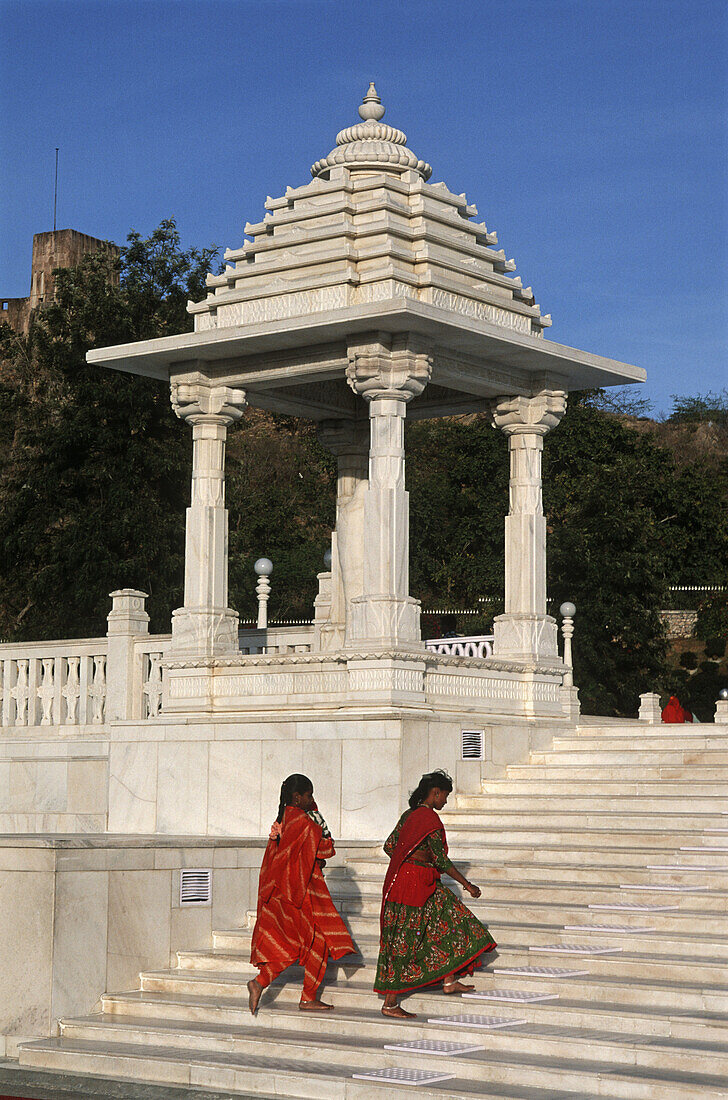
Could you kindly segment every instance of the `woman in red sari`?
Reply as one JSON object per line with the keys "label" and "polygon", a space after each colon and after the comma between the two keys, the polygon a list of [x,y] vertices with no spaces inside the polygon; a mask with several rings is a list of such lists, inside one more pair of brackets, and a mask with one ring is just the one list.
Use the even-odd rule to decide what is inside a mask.
{"label": "woman in red sari", "polygon": [[414,1014],[404,1010],[397,1001],[400,994],[441,982],[446,994],[463,993],[475,987],[459,980],[481,964],[482,956],[495,948],[496,944],[488,930],[451,891],[439,882],[442,873],[456,880],[474,899],[481,896],[481,890],[465,878],[449,859],[444,827],[436,811],[443,810],[453,786],[450,776],[441,770],[423,776],[409,800],[409,807],[383,846],[391,860],[384,884],[381,917],[380,951],[374,989],[385,996],[382,1015],[397,1018],[413,1018]]}
{"label": "woman in red sari", "polygon": [[286,968],[297,961],[304,967],[304,980],[299,1009],[307,1011],[331,1010],[332,1006],[320,1000],[318,990],[325,974],[328,956],[335,960],[356,951],[344,924],[334,906],[322,874],[323,865],[335,852],[329,831],[316,806],[313,796],[313,785],[305,775],[293,774],[282,783],[278,816],[272,828],[260,871],[257,916],[251,944],[251,961],[259,970],[259,976],[248,982],[250,1012],[255,1014],[263,990]]}

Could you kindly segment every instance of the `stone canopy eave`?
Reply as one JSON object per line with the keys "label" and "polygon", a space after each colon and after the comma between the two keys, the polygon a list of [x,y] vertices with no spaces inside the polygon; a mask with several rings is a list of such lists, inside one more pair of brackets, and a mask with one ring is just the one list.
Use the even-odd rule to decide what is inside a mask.
{"label": "stone canopy eave", "polygon": [[[165,380],[176,374],[205,369],[236,378],[239,385],[245,385],[247,376],[259,390],[267,381],[278,386],[292,382],[299,385],[322,380],[322,364],[303,364],[292,374],[291,367],[276,364],[276,357],[337,344],[345,346],[346,340],[364,333],[414,334],[428,340],[451,364],[438,380],[459,391],[480,399],[490,393],[525,393],[548,384],[569,391],[642,382],[647,378],[644,369],[473,318],[465,317],[433,305],[402,297],[335,310],[252,324],[222,328],[90,350],[87,354],[88,363]],[[462,369],[458,369],[458,356],[463,356]],[[340,374],[333,362],[329,369]],[[265,366],[265,357],[270,357],[270,367]]]}

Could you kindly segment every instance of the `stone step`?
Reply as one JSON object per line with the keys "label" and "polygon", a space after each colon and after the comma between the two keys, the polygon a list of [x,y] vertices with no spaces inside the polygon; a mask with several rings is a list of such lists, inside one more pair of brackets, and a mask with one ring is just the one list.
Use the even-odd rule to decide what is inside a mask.
{"label": "stone step", "polygon": [[521,794],[548,794],[551,798],[570,797],[576,782],[581,798],[588,794],[603,798],[611,795],[649,797],[661,799],[712,797],[723,801],[722,809],[728,808],[728,800],[725,789],[725,772],[721,768],[715,778],[703,780],[698,776],[694,781],[688,777],[672,779],[657,776],[653,779],[632,779],[626,769],[617,769],[618,773],[612,779],[566,774],[553,774],[566,769],[544,768],[542,777],[538,778],[532,773],[539,770],[537,766],[523,765],[523,771],[503,779],[484,779],[481,784],[483,795]]}
{"label": "stone step", "polygon": [[577,811],[546,809],[542,812],[504,810],[496,811],[484,808],[479,811],[452,809],[442,811],[439,815],[444,823],[455,822],[466,817],[486,828],[538,827],[551,829],[578,828],[614,829],[618,824],[625,829],[641,832],[658,833],[665,831],[699,833],[712,828],[720,828],[726,821],[726,815],[712,812],[700,813],[699,808],[691,805],[680,812],[658,814],[648,812],[616,815],[614,810],[590,813]]}
{"label": "stone step", "polygon": [[[500,850],[498,858],[461,858],[456,848],[452,852],[456,865],[479,884],[494,879],[524,881],[547,877],[555,881],[605,882],[618,880],[631,881],[652,881],[664,876],[666,867],[674,875],[683,870],[688,876],[705,867],[706,879],[699,880],[704,884],[726,885],[723,876],[728,870],[728,861],[723,853],[691,852],[674,848],[651,850],[612,850],[605,848],[580,853],[565,849],[533,850],[533,859],[516,858]],[[358,861],[343,868],[341,874],[334,874],[334,867],[326,874],[330,889],[339,888],[339,884],[349,883],[354,886],[365,881],[377,881],[381,887],[387,862],[373,860],[369,862]],[[692,884],[694,880],[686,877],[685,884]]]}
{"label": "stone step", "polygon": [[[651,945],[638,945],[636,950],[627,950],[620,935],[580,936],[562,930],[557,936],[543,937],[546,942],[529,944],[498,941],[498,965],[505,960],[516,965],[572,965],[562,960],[573,957],[580,966],[588,963],[589,972],[660,979],[671,974],[678,979],[719,983],[726,975],[726,957],[708,956],[701,957],[681,946],[681,954],[670,954],[656,950],[654,940]],[[154,982],[161,976],[166,975],[175,980],[184,980],[189,973],[210,980],[216,975],[247,979],[256,972],[249,962],[249,952],[230,954],[201,952],[180,952],[180,965],[177,969],[142,975],[142,984],[145,989],[158,987],[144,983],[148,975]],[[378,954],[375,943],[359,944],[361,955],[347,957],[335,968],[337,972],[353,972],[356,966],[359,977],[373,980]],[[609,950],[609,954],[593,954],[575,955],[563,953],[563,944],[572,945],[586,952]],[[494,966],[488,961],[489,972]]]}
{"label": "stone step", "polygon": [[658,794],[638,794],[624,789],[615,793],[599,793],[592,791],[582,791],[582,784],[577,784],[580,794],[559,791],[556,787],[538,792],[525,792],[521,783],[514,785],[511,780],[510,793],[490,791],[486,793],[459,796],[457,803],[458,809],[482,812],[506,810],[514,812],[522,809],[533,813],[542,809],[551,812],[612,812],[620,814],[684,812],[687,804],[695,811],[721,817],[728,811],[728,800],[725,794],[700,795],[687,789],[688,785],[675,794],[659,793],[663,786],[656,783]]}
{"label": "stone step", "polygon": [[[519,924],[489,919],[488,926],[501,950],[528,950],[531,945],[549,944],[562,937],[596,944],[603,942],[610,925],[614,928],[613,934],[626,952],[653,954],[683,955],[692,958],[723,959],[728,957],[728,926],[722,933],[705,934],[699,931],[676,933],[659,928],[657,918],[665,914],[640,914],[642,920],[631,925],[616,917],[604,917],[592,910],[581,918],[574,918],[570,924]],[[212,948],[176,953],[187,960],[184,965],[194,968],[211,954],[230,955],[244,961],[250,958],[252,925],[246,928],[214,931]],[[379,947],[378,923],[375,919],[353,918],[348,921],[351,934],[364,962],[376,963]],[[338,964],[344,969],[353,964],[354,956],[347,956]],[[595,930],[574,930],[590,926],[596,926]]]}
{"label": "stone step", "polygon": [[[655,929],[657,935],[675,939],[701,937],[706,942],[722,941],[726,935],[726,920],[721,916],[714,917],[684,912],[672,907],[676,904],[664,898],[653,905],[642,905],[628,899],[617,908],[597,902],[597,907],[539,905],[535,903],[510,905],[497,900],[488,902],[487,910],[481,910],[479,916],[488,926],[497,942],[516,941],[522,936],[535,938],[542,932],[551,937],[576,924],[612,924],[639,929],[647,925]],[[355,942],[362,937],[379,938],[379,909],[365,914],[344,914],[344,920]],[[213,947],[239,949],[239,936],[249,936],[255,922],[255,912],[248,912],[246,927],[213,932]]]}
{"label": "stone step", "polygon": [[[668,882],[706,885],[721,888],[728,886],[728,863],[724,857],[671,850],[664,852],[615,854],[610,861],[590,858],[588,867],[573,861],[559,863],[544,859],[529,864],[526,860],[498,862],[488,862],[480,860],[459,860],[458,865],[470,879],[482,887],[492,881],[526,883],[531,881],[576,882],[583,884],[656,883]],[[381,888],[383,879],[382,868],[374,863],[351,868],[355,872],[339,876],[327,875],[329,890],[354,892],[367,886],[367,891]],[[446,879],[449,888],[456,888]],[[706,870],[706,859],[710,864]]]}
{"label": "stone step", "polygon": [[[496,1014],[506,1020],[525,1020],[516,1027],[489,1030],[487,1036],[471,1034],[473,1043],[487,1041],[488,1052],[541,1054],[544,1058],[569,1058],[575,1061],[601,1059],[620,1064],[687,1072],[694,1069],[699,1058],[702,1071],[713,1076],[728,1071],[728,1050],[723,1043],[704,1039],[680,1041],[670,1037],[633,1033],[628,1047],[621,1033],[595,1027],[578,1029],[527,1020],[511,1007]],[[383,1044],[401,1041],[393,1033],[392,1023],[383,1019],[375,1007],[368,1009],[342,1008],[318,1028],[303,1028],[301,1016],[293,1005],[287,1010],[282,1007],[274,1009],[276,1053],[280,1058],[343,1065],[351,1063],[351,1042],[355,1038],[357,1048],[375,1068],[383,1068],[398,1053],[406,1054],[403,1064],[422,1069],[429,1061],[419,1052],[390,1052]],[[62,1039],[172,1047],[260,1055],[270,1052],[271,1037],[252,1020],[246,1028],[200,1023],[180,1027],[178,1021],[109,1018],[100,1015],[62,1024]],[[434,1025],[420,1015],[416,1027],[408,1028],[406,1043],[418,1040],[437,1041],[451,1034],[449,1025]],[[473,1052],[466,1065],[462,1059],[443,1058],[442,1064],[475,1081],[481,1078],[486,1051]],[[467,1013],[495,1016],[491,1006],[485,1014],[480,1003],[459,998],[435,1011],[445,1018]],[[469,1032],[458,1027],[457,1041],[465,1040]],[[288,1028],[281,1026],[287,1016]]]}
{"label": "stone step", "polygon": [[[659,930],[671,931],[677,934],[698,930],[708,935],[714,933],[723,936],[726,931],[726,914],[719,913],[713,914],[681,908],[678,899],[662,896],[658,899],[623,897],[607,903],[557,904],[549,900],[524,902],[490,898],[476,902],[470,899],[467,904],[479,918],[490,927],[497,928],[500,922],[565,926],[595,918],[597,922],[613,920],[626,924],[643,925],[646,919]],[[374,903],[356,911],[345,912],[346,923],[353,928],[365,927],[375,935],[378,928],[379,906]],[[658,911],[649,906],[670,907]],[[591,904],[605,908],[590,908]]]}
{"label": "stone step", "polygon": [[617,750],[595,749],[590,751],[557,749],[530,753],[528,764],[512,765],[507,766],[507,775],[514,769],[571,768],[604,769],[607,773],[612,769],[623,767],[632,775],[634,771],[672,769],[680,770],[683,774],[692,769],[698,775],[707,779],[711,778],[711,774],[728,765],[728,738],[721,749],[647,749]]}
{"label": "stone step", "polygon": [[[491,866],[523,865],[531,861],[535,872],[543,876],[542,867],[560,866],[611,867],[646,869],[654,865],[685,861],[685,865],[712,863],[717,869],[728,864],[724,852],[706,850],[701,844],[675,842],[683,838],[667,838],[672,841],[651,846],[617,845],[607,833],[595,838],[585,832],[580,844],[576,837],[569,842],[559,842],[558,837],[543,835],[541,839],[533,834],[503,840],[492,845],[487,843],[487,835],[480,844],[477,831],[467,827],[450,846],[450,854],[456,866],[469,866],[473,869]],[[342,875],[329,881],[343,881],[359,873],[359,867],[371,867],[376,875],[385,865],[372,860],[370,864],[358,863],[347,864],[351,875]]]}
{"label": "stone step", "polygon": [[699,789],[724,780],[726,766],[710,767],[699,767],[688,764],[664,764],[657,760],[651,764],[623,763],[603,763],[555,762],[508,765],[505,771],[505,779],[496,781],[518,780],[578,783],[585,781],[592,784],[621,782],[625,784],[680,783],[684,788],[695,783]]}
{"label": "stone step", "polygon": [[[528,1020],[570,1027],[596,1027],[630,1036],[634,1032],[691,1039],[703,1037],[715,1042],[724,1042],[728,1033],[728,1013],[701,1009],[688,1010],[678,1006],[641,1005],[609,1000],[578,999],[570,994],[562,994],[555,999],[529,1003],[464,998],[456,1003],[473,1007],[473,1011],[499,1015],[514,1012]],[[246,998],[221,1001],[213,997],[193,996],[173,996],[169,994],[135,992],[106,994],[102,1000],[104,1016],[122,1021],[129,1017],[148,1019],[169,1019],[246,1026],[251,1021]],[[279,980],[271,988],[256,1019],[261,1026],[271,1026],[270,1013],[286,1006],[287,1000],[277,1001],[284,993]],[[442,994],[435,991],[428,994],[420,992],[416,1008],[429,1015],[441,1015]],[[348,983],[349,1005],[357,996],[355,987],[361,986],[360,995],[370,1006],[372,994],[371,984]],[[506,980],[495,983],[479,974],[476,979],[479,990],[513,990]],[[293,968],[285,976],[292,991],[289,1001],[295,1000],[300,989],[300,970]],[[336,981],[327,977],[325,989],[336,988]],[[411,1009],[415,1002],[407,1000]]]}
{"label": "stone step", "polygon": [[[642,740],[648,741],[654,737],[673,737],[689,740],[694,737],[709,736],[723,736],[721,726],[716,726],[712,723],[692,723],[678,724],[662,723],[652,724],[635,721],[631,724],[618,722],[613,723],[578,725],[574,734],[580,740],[595,737],[620,737],[638,742]],[[557,731],[556,736],[560,736],[562,731]]]}
{"label": "stone step", "polygon": [[[365,1072],[373,1063],[360,1052],[351,1051],[352,1062],[338,1065],[266,1056],[246,1055],[169,1047],[62,1039],[50,1039],[23,1046],[24,1064],[73,1072],[91,1072],[112,1076],[124,1076],[201,1088],[224,1088],[236,1092],[259,1093],[266,1090],[282,1097],[318,1096],[324,1100],[365,1100],[392,1097],[392,1086],[351,1079],[355,1072]],[[559,1088],[583,1099],[591,1094],[589,1085],[599,1081],[599,1096],[618,1100],[653,1100],[660,1090],[672,1100],[721,1100],[728,1095],[725,1078],[704,1073],[659,1070],[601,1061],[581,1062],[572,1058],[546,1058],[526,1053],[516,1055],[489,1049],[476,1061],[473,1055],[453,1061],[457,1076],[436,1086],[418,1085],[417,1096],[456,1100],[470,1100],[472,1096],[518,1097],[512,1086],[520,1090],[520,1097],[537,1099],[539,1094],[522,1090],[552,1088]],[[390,1066],[422,1067],[423,1057],[388,1051],[382,1056]],[[402,1026],[394,1033],[401,1035],[407,1031]],[[605,1091],[604,1076],[610,1081]],[[445,1072],[440,1062],[437,1070]]]}
{"label": "stone step", "polygon": [[[644,904],[661,904],[667,900],[681,910],[693,912],[698,918],[728,914],[728,891],[714,887],[703,889],[692,887],[659,890],[656,884],[639,884],[636,888],[624,889],[618,884],[597,886],[575,883],[556,883],[545,881],[524,884],[490,881],[484,896],[477,900],[467,899],[468,906],[477,916],[486,914],[489,906],[498,902],[514,905],[531,902],[547,902],[557,907],[566,905],[583,906],[595,903],[619,904],[637,902]],[[355,892],[349,895],[332,889],[332,898],[342,914],[379,914],[382,896],[375,892],[369,895]]]}
{"label": "stone step", "polygon": [[[453,853],[466,846],[470,848],[477,843],[484,848],[503,848],[526,845],[545,846],[552,850],[564,850],[578,848],[582,853],[591,847],[614,850],[619,849],[631,849],[635,851],[647,851],[660,849],[675,850],[689,846],[706,847],[706,834],[695,832],[646,832],[611,829],[552,830],[547,828],[515,828],[503,830],[486,828],[464,818],[457,822],[447,824],[448,842]],[[717,850],[721,846],[715,842],[714,846]]]}
{"label": "stone step", "polygon": [[[643,737],[631,743],[627,737],[607,733],[596,735],[573,737],[554,737],[551,750],[542,750],[547,757],[552,752],[572,751],[576,753],[599,751],[637,752],[666,751],[728,751],[728,734],[709,734],[699,733],[686,737],[679,735],[671,735],[665,732],[659,732],[647,737]],[[540,751],[531,755],[540,755]]]}

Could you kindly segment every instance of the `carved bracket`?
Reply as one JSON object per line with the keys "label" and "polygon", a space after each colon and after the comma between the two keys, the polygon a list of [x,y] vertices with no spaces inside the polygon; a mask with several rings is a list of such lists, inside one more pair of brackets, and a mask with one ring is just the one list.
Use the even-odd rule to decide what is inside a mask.
{"label": "carved bracket", "polygon": [[193,424],[203,417],[210,417],[228,425],[241,417],[247,404],[247,398],[244,390],[215,384],[200,374],[187,381],[171,381],[171,402],[176,415],[184,420],[188,420]]}
{"label": "carved bracket", "polygon": [[567,395],[563,390],[544,390],[532,397],[520,396],[512,396],[497,398],[491,404],[492,423],[510,436],[525,434],[544,436],[548,431],[557,426],[566,411]]}
{"label": "carved bracket", "polygon": [[407,334],[393,338],[386,334],[379,334],[374,338],[348,345],[348,364],[346,372],[347,382],[353,391],[367,400],[384,397],[407,401],[421,394],[431,377],[433,356],[432,351],[420,338]]}

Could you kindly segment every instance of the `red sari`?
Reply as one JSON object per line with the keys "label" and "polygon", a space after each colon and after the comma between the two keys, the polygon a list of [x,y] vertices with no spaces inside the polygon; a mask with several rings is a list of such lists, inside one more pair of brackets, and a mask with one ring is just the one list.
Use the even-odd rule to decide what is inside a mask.
{"label": "red sari", "polygon": [[[455,870],[448,857],[445,830],[437,814],[427,807],[419,807],[404,814],[385,844],[385,851],[390,857],[390,865],[384,882],[380,926],[380,949],[374,988],[377,993],[403,993],[461,975],[472,974],[475,967],[481,965],[482,956],[494,950],[497,945],[488,930],[454,893],[440,883],[441,874],[451,874]],[[418,848],[428,863],[417,863],[411,858]]]}
{"label": "red sari", "polygon": [[251,944],[251,962],[260,969],[259,982],[264,988],[287,967],[298,961],[304,968],[304,1000],[313,1000],[325,973],[328,956],[337,959],[356,951],[343,922],[333,904],[322,873],[320,861],[335,855],[335,849],[330,838],[324,838],[322,828],[300,809],[291,806],[285,808],[280,838],[268,842],[260,871],[257,916]]}
{"label": "red sari", "polygon": [[670,723],[674,724],[694,721],[692,713],[681,705],[677,696],[671,696],[668,703],[662,711],[661,717],[663,723]]}

